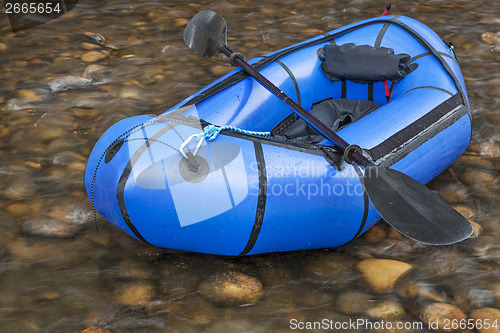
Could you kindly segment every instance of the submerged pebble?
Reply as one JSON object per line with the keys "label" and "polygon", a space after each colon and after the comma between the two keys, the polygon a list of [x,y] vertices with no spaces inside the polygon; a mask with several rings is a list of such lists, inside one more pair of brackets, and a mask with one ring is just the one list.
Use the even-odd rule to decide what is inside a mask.
{"label": "submerged pebble", "polygon": [[451,323],[454,322],[460,323],[461,322],[466,322],[467,316],[461,309],[453,305],[445,303],[432,303],[425,307],[419,318],[425,323],[435,323],[435,327],[430,327],[434,330],[440,332],[467,332],[469,329],[453,329]]}
{"label": "submerged pebble", "polygon": [[484,32],[486,33],[482,33],[481,36],[482,40],[488,44],[492,45],[497,44],[497,45],[500,44],[500,32],[495,33],[491,32]]}
{"label": "submerged pebble", "polygon": [[[492,308],[481,308],[471,312],[470,317],[476,324],[475,327],[479,333],[500,333],[500,309]],[[487,323],[489,324],[487,327]]]}
{"label": "submerged pebble", "polygon": [[34,181],[27,176],[19,176],[14,179],[9,179],[4,185],[3,183],[2,189],[0,193],[4,198],[11,200],[22,200],[31,197],[36,193],[37,187]]}
{"label": "submerged pebble", "polygon": [[230,271],[228,272],[214,274],[205,281],[200,284],[199,289],[202,295],[209,301],[221,305],[227,305],[225,306],[252,304],[257,302],[263,295],[263,286],[261,282],[255,278],[240,272]]}
{"label": "submerged pebble", "polygon": [[386,259],[368,259],[360,262],[357,266],[363,277],[373,290],[379,293],[384,293],[391,292],[397,280],[412,269],[412,265],[406,263],[401,261]]}
{"label": "submerged pebble", "polygon": [[74,237],[80,230],[79,225],[66,223],[55,219],[47,218],[38,218],[24,221],[21,228],[22,232],[30,236],[38,236],[60,238],[65,238]]}
{"label": "submerged pebble", "polygon": [[377,302],[374,306],[370,308],[367,312],[368,315],[376,320],[380,321],[382,320],[386,321],[394,319],[400,317],[406,313],[402,305],[398,301],[394,300],[385,300],[383,301]]}
{"label": "submerged pebble", "polygon": [[152,286],[150,284],[142,282],[137,283],[128,283],[124,285],[119,286],[115,291],[116,299],[118,302],[124,305],[133,307],[142,305],[147,302],[151,301],[154,295]]}
{"label": "submerged pebble", "polygon": [[86,63],[95,63],[105,59],[109,56],[108,55],[102,52],[98,51],[91,51],[86,53],[85,53],[81,56],[81,60]]}
{"label": "submerged pebble", "polygon": [[92,81],[92,80],[84,77],[68,75],[67,76],[63,76],[52,79],[47,82],[52,92],[59,92],[68,90],[82,88],[88,86]]}
{"label": "submerged pebble", "polygon": [[372,306],[373,300],[373,296],[361,292],[350,291],[340,294],[336,300],[335,310],[343,314],[350,315],[358,315],[367,312]]}

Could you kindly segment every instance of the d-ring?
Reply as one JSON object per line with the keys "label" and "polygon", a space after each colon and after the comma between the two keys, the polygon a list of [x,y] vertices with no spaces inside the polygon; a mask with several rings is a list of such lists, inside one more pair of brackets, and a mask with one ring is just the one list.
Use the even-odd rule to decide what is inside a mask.
{"label": "d-ring", "polygon": [[[198,134],[193,134],[184,141],[180,146],[180,151],[183,156],[187,158],[189,158],[188,157],[184,151],[184,147],[194,138],[198,137],[200,135]],[[200,148],[204,138],[202,137],[200,137],[193,153],[193,156],[195,156]]]}

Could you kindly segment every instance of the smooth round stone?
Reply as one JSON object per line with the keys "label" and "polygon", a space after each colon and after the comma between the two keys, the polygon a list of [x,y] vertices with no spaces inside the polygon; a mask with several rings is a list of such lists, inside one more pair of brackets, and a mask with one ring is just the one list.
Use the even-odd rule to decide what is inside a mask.
{"label": "smooth round stone", "polygon": [[73,237],[80,231],[80,227],[78,225],[65,223],[54,219],[46,218],[38,218],[24,221],[21,228],[22,232],[30,236],[54,237],[55,238],[68,238]]}
{"label": "smooth round stone", "polygon": [[375,244],[379,243],[385,239],[386,235],[386,234],[383,228],[377,224],[364,233],[362,237],[367,243],[371,244]]}
{"label": "smooth round stone", "polygon": [[[10,133],[10,131],[8,127],[1,124],[0,125],[0,140],[4,139],[8,137]],[[0,102],[1,104],[1,100]]]}
{"label": "smooth round stone", "polygon": [[454,209],[464,217],[467,219],[475,220],[476,215],[473,210],[468,207],[464,206],[453,206],[453,210]]}
{"label": "smooth round stone", "polygon": [[463,155],[456,161],[459,163],[467,165],[467,166],[475,168],[491,169],[495,168],[492,162],[479,156],[469,155]]}
{"label": "smooth round stone", "polygon": [[105,71],[107,71],[111,70],[104,66],[96,64],[91,64],[86,67],[82,75],[84,77],[89,78],[93,78],[96,74],[101,73]]}
{"label": "smooth round stone", "polygon": [[394,300],[385,300],[377,303],[366,312],[371,317],[379,321],[383,320],[386,321],[400,317],[405,314],[405,310],[400,303]]}
{"label": "smooth round stone", "polygon": [[411,281],[404,290],[400,291],[400,296],[413,300],[418,301],[422,301],[422,300],[442,303],[446,303],[447,299],[445,294],[439,292],[431,286],[420,283],[415,283],[415,281]]}
{"label": "smooth round stone", "polygon": [[130,99],[141,100],[141,95],[143,95],[143,92],[138,89],[132,88],[125,88],[120,92],[119,97],[127,99]]}
{"label": "smooth round stone", "polygon": [[[500,309],[492,308],[481,308],[471,312],[470,317],[474,321],[476,329],[479,333],[500,333]],[[486,323],[489,323],[489,327],[486,326]],[[492,327],[494,323],[496,327]],[[479,324],[482,324],[480,329]]]}
{"label": "smooth round stone", "polygon": [[480,171],[474,170],[476,171],[468,171],[463,173],[461,179],[463,182],[469,185],[474,186],[486,186],[494,182],[496,178],[497,177],[493,174],[488,172]]}
{"label": "smooth round stone", "polygon": [[500,157],[500,146],[492,142],[486,142],[480,145],[480,147],[479,152],[482,157],[492,158],[496,158]]}
{"label": "smooth round stone", "polygon": [[95,63],[105,59],[109,56],[108,55],[98,51],[92,51],[85,53],[81,56],[81,60],[86,63]]}
{"label": "smooth round stone", "polygon": [[52,92],[59,92],[68,90],[81,88],[87,86],[92,82],[91,79],[83,77],[70,75],[58,77],[52,79],[47,82]]}
{"label": "smooth round stone", "polygon": [[495,44],[500,44],[500,35],[499,33],[485,32],[486,33],[482,33],[481,36],[482,40],[488,44],[492,45]]}
{"label": "smooth round stone", "polygon": [[53,218],[67,223],[74,224],[84,224],[93,221],[93,212],[91,206],[86,202],[79,202],[74,204],[70,203],[63,205],[54,207],[49,210],[48,215]]}
{"label": "smooth round stone", "polygon": [[139,283],[134,283],[126,284],[121,286],[116,290],[117,300],[120,303],[127,306],[139,306],[147,302],[151,301],[154,296],[153,287],[147,283]]}
{"label": "smooth round stone", "polygon": [[405,262],[388,259],[368,259],[360,262],[357,266],[363,277],[373,290],[379,293],[387,293],[392,291],[397,280],[410,271],[413,267]]}
{"label": "smooth round stone", "polygon": [[432,303],[425,307],[419,318],[432,329],[438,332],[465,332],[469,330],[452,329],[451,322],[457,322],[466,321],[467,317],[463,311],[457,307],[453,305],[445,303]]}
{"label": "smooth round stone", "polygon": [[469,237],[471,238],[475,238],[479,236],[482,232],[482,226],[479,224],[473,221],[469,220],[473,228],[473,231],[471,236]]}
{"label": "smooth round stone", "polygon": [[336,301],[336,305],[335,310],[340,313],[348,315],[356,315],[364,313],[368,311],[373,304],[373,296],[363,293],[353,291],[355,292],[346,292],[340,295]]}
{"label": "smooth round stone", "polygon": [[0,192],[4,198],[12,200],[22,200],[33,196],[37,190],[37,187],[34,181],[29,178],[25,176],[19,176],[14,179],[16,180],[12,179],[6,183],[3,187],[2,191]]}
{"label": "smooth round stone", "polygon": [[41,242],[36,242],[26,239],[22,238],[8,243],[7,247],[12,256],[13,256],[19,260],[39,260],[50,257],[59,248],[55,245],[57,244]]}
{"label": "smooth round stone", "polygon": [[17,91],[17,93],[18,97],[27,101],[27,102],[34,103],[39,103],[43,101],[43,99],[36,91],[28,89],[21,89]]}
{"label": "smooth round stone", "polygon": [[468,192],[466,187],[462,186],[455,185],[448,188],[441,193],[440,194],[441,198],[450,205],[463,203],[467,200],[468,196]]}
{"label": "smooth round stone", "polygon": [[263,286],[261,282],[255,278],[239,272],[230,271],[213,275],[206,281],[200,284],[199,289],[202,295],[209,301],[221,305],[231,306],[236,305],[255,304],[263,295]]}
{"label": "smooth round stone", "polygon": [[474,243],[473,252],[475,256],[482,260],[489,261],[493,261],[497,262],[500,255],[500,246],[497,237],[493,237],[492,235],[483,235],[478,241]]}

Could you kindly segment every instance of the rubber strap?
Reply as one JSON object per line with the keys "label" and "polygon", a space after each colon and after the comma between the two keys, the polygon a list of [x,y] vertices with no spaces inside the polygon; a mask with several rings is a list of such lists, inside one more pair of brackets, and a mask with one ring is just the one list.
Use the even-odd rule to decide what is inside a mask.
{"label": "rubber strap", "polygon": [[243,256],[249,253],[253,248],[259,236],[262,225],[264,218],[267,194],[267,176],[266,169],[265,160],[261,143],[254,141],[254,145],[257,164],[258,169],[259,183],[259,191],[258,195],[257,202],[256,214],[253,227],[248,241],[245,247],[239,256]]}

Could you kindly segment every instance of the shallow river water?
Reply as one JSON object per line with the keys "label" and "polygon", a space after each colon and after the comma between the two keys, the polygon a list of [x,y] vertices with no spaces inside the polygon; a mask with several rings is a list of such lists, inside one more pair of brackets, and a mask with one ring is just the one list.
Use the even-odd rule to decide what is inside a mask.
{"label": "shallow river water", "polygon": [[[5,14],[0,12],[0,332],[253,332],[286,332],[301,328],[350,332],[423,332],[453,328],[451,323],[472,323],[472,331],[484,332],[485,322],[500,324],[500,221],[498,173],[500,169],[500,5],[494,1],[479,0],[393,2],[392,13],[413,17],[432,27],[444,40],[453,42],[466,81],[473,118],[473,136],[467,152],[428,186],[475,223],[476,237],[452,246],[437,247],[422,245],[402,237],[383,222],[358,239],[340,248],[235,258],[196,254],[150,247],[135,240],[98,217],[99,233],[95,230],[93,213],[83,185],[83,172],[88,155],[101,134],[120,119],[141,114],[159,114],[232,69],[223,57],[209,60],[198,59],[183,45],[182,32],[189,19],[200,10],[211,9],[220,12],[229,23],[229,45],[251,59],[356,21],[380,15],[387,2],[378,0],[324,1],[206,1],[189,4],[183,1],[82,0],[74,9],[57,20],[13,34]],[[85,31],[104,35],[106,48],[82,42]]]}

